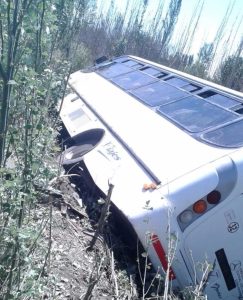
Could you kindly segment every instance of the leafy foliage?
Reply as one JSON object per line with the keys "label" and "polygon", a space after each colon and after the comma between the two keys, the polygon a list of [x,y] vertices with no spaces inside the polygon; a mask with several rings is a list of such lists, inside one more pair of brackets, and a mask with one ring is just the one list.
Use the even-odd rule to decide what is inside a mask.
{"label": "leafy foliage", "polygon": [[0,1],[1,20],[0,25],[0,93],[1,97],[0,140],[0,268],[0,299],[14,299],[39,298],[50,251],[51,239],[43,239],[42,232],[47,230],[51,223],[51,205],[47,207],[42,220],[38,216],[38,199],[44,198],[50,179],[57,175],[57,168],[54,163],[55,149],[55,138],[57,134],[55,127],[57,117],[54,112],[58,100],[62,98],[65,92],[67,77],[72,66],[70,57],[74,56],[77,40],[73,38],[82,21],[81,17],[85,10],[88,1],[78,1],[22,0],[12,1]]}
{"label": "leafy foliage", "polygon": [[[95,59],[104,55],[112,57],[127,54],[140,56],[189,73],[202,78],[212,80],[226,85],[239,90],[240,88],[239,84],[233,85],[221,80],[221,68],[229,56],[243,57],[239,50],[242,45],[237,48],[236,37],[241,20],[236,20],[230,28],[230,20],[233,7],[231,2],[228,6],[212,42],[202,44],[197,54],[192,54],[192,45],[197,38],[198,40],[197,31],[200,27],[200,21],[203,10],[203,0],[198,1],[193,11],[181,28],[178,29],[177,22],[181,11],[182,1],[178,0],[172,0],[168,1],[168,6],[164,5],[164,1],[159,1],[152,15],[148,1],[139,0],[135,1],[126,1],[126,7],[123,12],[117,9],[114,1],[111,2],[107,10],[95,12],[95,5],[93,8],[95,18],[89,19],[84,15],[85,22],[82,24],[77,32],[81,42],[88,50],[87,55],[89,59]],[[228,62],[234,73],[238,73],[232,60]],[[107,2],[101,0],[101,5],[106,6]]]}
{"label": "leafy foliage", "polygon": [[221,65],[221,67],[219,71],[219,80],[221,84],[225,86],[236,90],[243,91],[243,57],[235,55],[232,55],[227,58]]}
{"label": "leafy foliage", "polygon": [[[0,298],[4,300],[11,299],[38,299],[42,289],[51,246],[51,204],[45,208],[44,218],[40,218],[38,210],[38,199],[45,197],[45,192],[51,179],[58,173],[53,161],[56,149],[55,144],[57,117],[53,111],[59,99],[64,97],[68,77],[71,72],[84,66],[93,59],[103,55],[117,56],[127,53],[141,56],[207,78],[212,75],[211,71],[229,15],[228,11],[212,44],[203,44],[197,57],[191,55],[189,50],[199,22],[202,6],[200,2],[189,23],[180,33],[180,40],[172,45],[172,39],[183,0],[171,0],[165,12],[163,1],[159,1],[158,6],[150,23],[144,22],[149,13],[148,7],[149,1],[128,1],[125,13],[118,12],[112,0],[106,14],[96,10],[96,0],[6,0],[0,2]],[[230,57],[225,49],[224,59],[216,73],[215,80],[231,88],[242,89],[243,76],[242,43]],[[49,235],[49,242],[42,237],[45,230]]]}

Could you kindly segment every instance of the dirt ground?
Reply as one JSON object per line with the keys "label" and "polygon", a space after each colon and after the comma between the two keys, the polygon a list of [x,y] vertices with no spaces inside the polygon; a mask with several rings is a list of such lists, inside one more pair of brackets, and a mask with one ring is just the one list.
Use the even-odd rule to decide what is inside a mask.
{"label": "dirt ground", "polygon": [[59,190],[61,194],[57,197],[53,195],[51,239],[52,244],[51,251],[50,265],[48,273],[48,284],[43,299],[55,299],[60,300],[65,299],[76,300],[81,299],[85,300],[90,299],[139,299],[136,285],[134,279],[136,276],[136,260],[132,260],[128,255],[127,245],[117,235],[112,232],[111,224],[105,226],[103,233],[100,234],[92,250],[89,250],[90,243],[94,236],[96,229],[96,225],[100,215],[103,201],[97,193],[87,188],[86,184],[80,179],[74,183],[73,184],[69,177],[64,175],[60,177],[54,185],[54,189]]}

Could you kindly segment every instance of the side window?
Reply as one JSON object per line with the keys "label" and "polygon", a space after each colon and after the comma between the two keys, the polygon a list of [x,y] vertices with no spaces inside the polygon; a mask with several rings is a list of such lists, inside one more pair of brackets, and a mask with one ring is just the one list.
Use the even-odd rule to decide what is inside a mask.
{"label": "side window", "polygon": [[143,66],[143,64],[139,63],[135,62],[137,61],[129,60],[125,60],[127,61],[123,61],[122,64],[133,68],[139,68]]}
{"label": "side window", "polygon": [[189,84],[189,82],[183,79],[182,79],[175,77],[171,77],[166,79],[165,80],[165,81],[172,85],[176,87],[181,87]]}
{"label": "side window", "polygon": [[96,71],[104,77],[108,79],[116,76],[130,72],[131,72],[131,70],[128,66],[117,63],[113,63],[113,64],[108,65],[97,70],[99,71]]}
{"label": "side window", "polygon": [[111,79],[112,83],[113,82],[122,88],[126,90],[134,89],[139,87],[150,83],[156,80],[156,79],[148,75],[138,71],[134,71]]}
{"label": "side window", "polygon": [[[243,145],[242,127],[243,119],[243,98],[231,94],[219,88],[208,85],[206,81],[202,81],[182,73],[178,73],[167,67],[163,68],[138,59],[126,56],[115,58],[111,63],[99,67],[96,72],[120,88],[126,93],[132,96],[152,110],[187,132],[196,139],[222,147],[238,147]],[[75,112],[71,117],[75,123]]]}
{"label": "side window", "polygon": [[238,119],[238,116],[234,113],[230,112],[208,102],[201,100],[199,97],[193,96],[188,97],[160,107],[158,110],[158,112],[185,129],[190,132],[196,133],[197,132],[201,132],[209,128],[223,124],[227,122],[232,121]]}
{"label": "side window", "polygon": [[239,104],[239,102],[238,101],[233,99],[209,90],[198,94],[201,97],[212,103],[216,104],[225,108],[231,108]]}
{"label": "side window", "polygon": [[150,75],[155,76],[160,74],[160,70],[150,67],[146,67],[142,68],[139,70],[145,73]]}
{"label": "side window", "polygon": [[202,135],[202,139],[209,143],[222,147],[239,147],[243,145],[243,121],[242,119],[240,120],[227,125],[205,133]]}
{"label": "side window", "polygon": [[171,102],[187,96],[188,96],[188,93],[160,81],[159,81],[152,83],[134,90],[130,91],[130,93],[146,104],[152,107],[161,106],[159,105],[167,104]]}

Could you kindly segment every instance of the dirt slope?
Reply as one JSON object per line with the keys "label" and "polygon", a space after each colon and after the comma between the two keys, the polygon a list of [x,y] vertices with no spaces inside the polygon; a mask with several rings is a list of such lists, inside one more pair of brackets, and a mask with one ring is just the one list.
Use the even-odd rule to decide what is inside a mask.
{"label": "dirt slope", "polygon": [[[95,225],[102,206],[99,202],[99,196],[89,191],[85,185],[80,184],[78,189],[70,182],[69,177],[59,177],[53,189],[61,191],[59,196],[51,196],[53,204],[52,219],[52,248],[49,271],[49,282],[43,299],[70,299],[74,300],[83,299],[138,299],[137,292],[133,280],[132,271],[136,273],[136,268],[123,250],[125,246],[118,237],[114,236],[111,232],[109,226],[105,226],[104,235],[100,235],[92,251],[89,251],[88,248],[96,230]],[[119,267],[117,262],[114,258],[114,248],[119,257]],[[89,210],[89,216],[85,211]],[[86,202],[86,205],[81,203]]]}

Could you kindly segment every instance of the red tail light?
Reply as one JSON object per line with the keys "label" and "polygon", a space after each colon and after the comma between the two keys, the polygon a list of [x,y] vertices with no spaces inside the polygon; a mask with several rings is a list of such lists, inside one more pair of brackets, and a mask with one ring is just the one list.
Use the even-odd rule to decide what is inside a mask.
{"label": "red tail light", "polygon": [[221,195],[219,191],[215,190],[213,191],[207,195],[207,202],[210,204],[218,204],[221,198]]}

